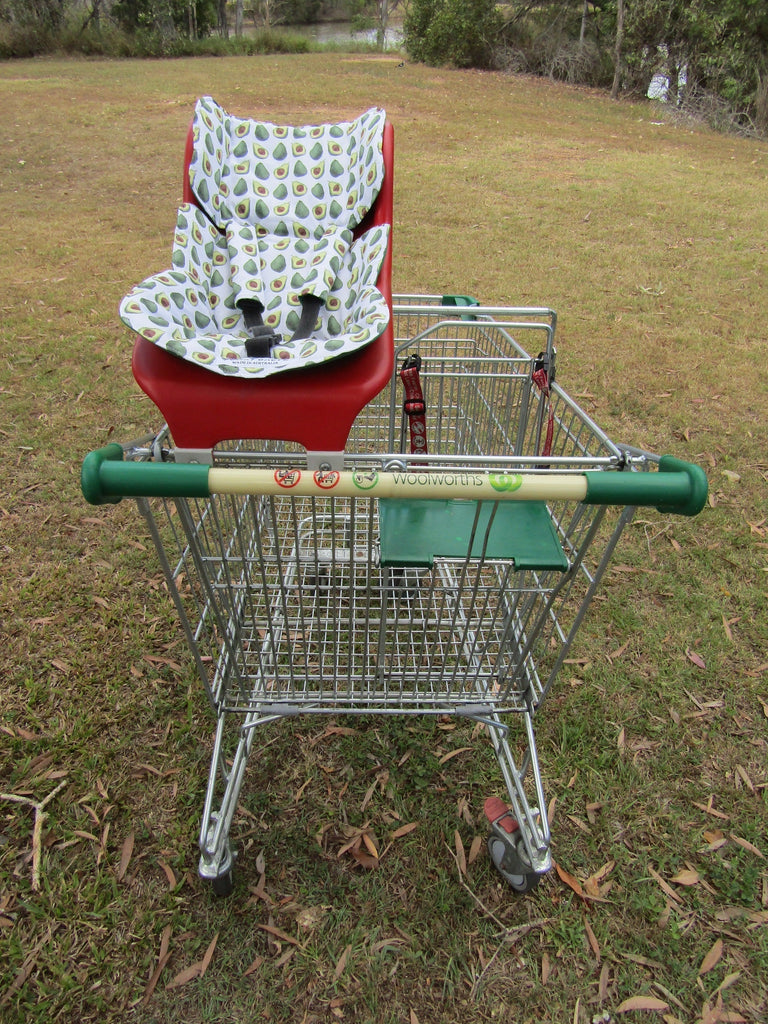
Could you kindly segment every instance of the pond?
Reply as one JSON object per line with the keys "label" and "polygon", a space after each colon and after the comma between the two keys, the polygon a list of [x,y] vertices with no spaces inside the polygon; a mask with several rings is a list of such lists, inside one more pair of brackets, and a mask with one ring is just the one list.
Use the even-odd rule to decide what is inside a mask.
{"label": "pond", "polygon": [[[353,28],[352,21],[333,21],[301,25],[274,26],[278,30],[284,30],[289,33],[303,35],[318,43],[342,43],[355,42],[368,43],[372,45],[376,44],[377,34],[375,29],[359,31]],[[397,50],[402,47],[403,39],[402,25],[395,25],[387,29],[385,40],[385,50]],[[246,24],[243,29],[248,35],[256,31],[252,24]]]}

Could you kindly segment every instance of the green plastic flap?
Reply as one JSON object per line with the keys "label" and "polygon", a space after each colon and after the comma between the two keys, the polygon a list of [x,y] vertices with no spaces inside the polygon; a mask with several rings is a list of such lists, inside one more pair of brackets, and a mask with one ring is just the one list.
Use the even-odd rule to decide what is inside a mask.
{"label": "green plastic flap", "polygon": [[[514,561],[515,570],[532,569],[565,571],[568,563],[558,539],[547,508],[543,502],[478,502],[463,500],[413,500],[379,499],[379,512],[382,564],[386,566],[432,566],[435,557],[467,557],[473,526],[475,531],[471,555],[479,558],[485,549],[485,559],[506,559]],[[495,508],[489,531],[488,525]]]}

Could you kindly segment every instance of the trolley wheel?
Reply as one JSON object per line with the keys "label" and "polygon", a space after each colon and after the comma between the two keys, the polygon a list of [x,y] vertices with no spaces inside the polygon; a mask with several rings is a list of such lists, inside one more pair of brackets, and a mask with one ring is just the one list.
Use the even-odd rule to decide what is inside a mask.
{"label": "trolley wheel", "polygon": [[226,872],[220,876],[211,880],[211,887],[215,896],[224,898],[230,896],[234,889],[234,880],[232,867]]}
{"label": "trolley wheel", "polygon": [[505,852],[505,844],[498,836],[490,835],[488,839],[488,849],[491,860],[495,868],[512,889],[521,894],[527,893],[533,890],[538,886],[541,876],[534,872],[519,874],[513,874],[509,872],[502,866]]}

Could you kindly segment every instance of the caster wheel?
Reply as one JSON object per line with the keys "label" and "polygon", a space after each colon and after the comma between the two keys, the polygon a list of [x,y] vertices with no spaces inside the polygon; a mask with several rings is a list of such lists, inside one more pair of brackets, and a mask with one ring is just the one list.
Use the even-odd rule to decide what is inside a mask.
{"label": "caster wheel", "polygon": [[492,834],[488,840],[488,850],[493,864],[501,876],[510,886],[515,891],[522,894],[530,892],[538,886],[541,876],[534,872],[519,874],[513,874],[507,871],[502,865],[505,852],[505,843],[498,837]]}
{"label": "caster wheel", "polygon": [[214,895],[221,898],[230,896],[234,889],[234,881],[232,868],[222,875],[216,878],[211,880],[211,887]]}

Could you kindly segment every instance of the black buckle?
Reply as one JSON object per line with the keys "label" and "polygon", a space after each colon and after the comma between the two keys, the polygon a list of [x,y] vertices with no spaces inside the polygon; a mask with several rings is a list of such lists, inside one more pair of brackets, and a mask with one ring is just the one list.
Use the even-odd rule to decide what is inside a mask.
{"label": "black buckle", "polygon": [[556,373],[556,350],[552,348],[551,356],[545,351],[540,352],[533,362],[533,371],[536,372],[543,370],[546,372],[547,380],[550,384],[554,382]]}
{"label": "black buckle", "polygon": [[417,353],[411,353],[404,361],[401,368],[401,374],[408,370],[415,369],[420,372],[422,363],[421,356]]}

